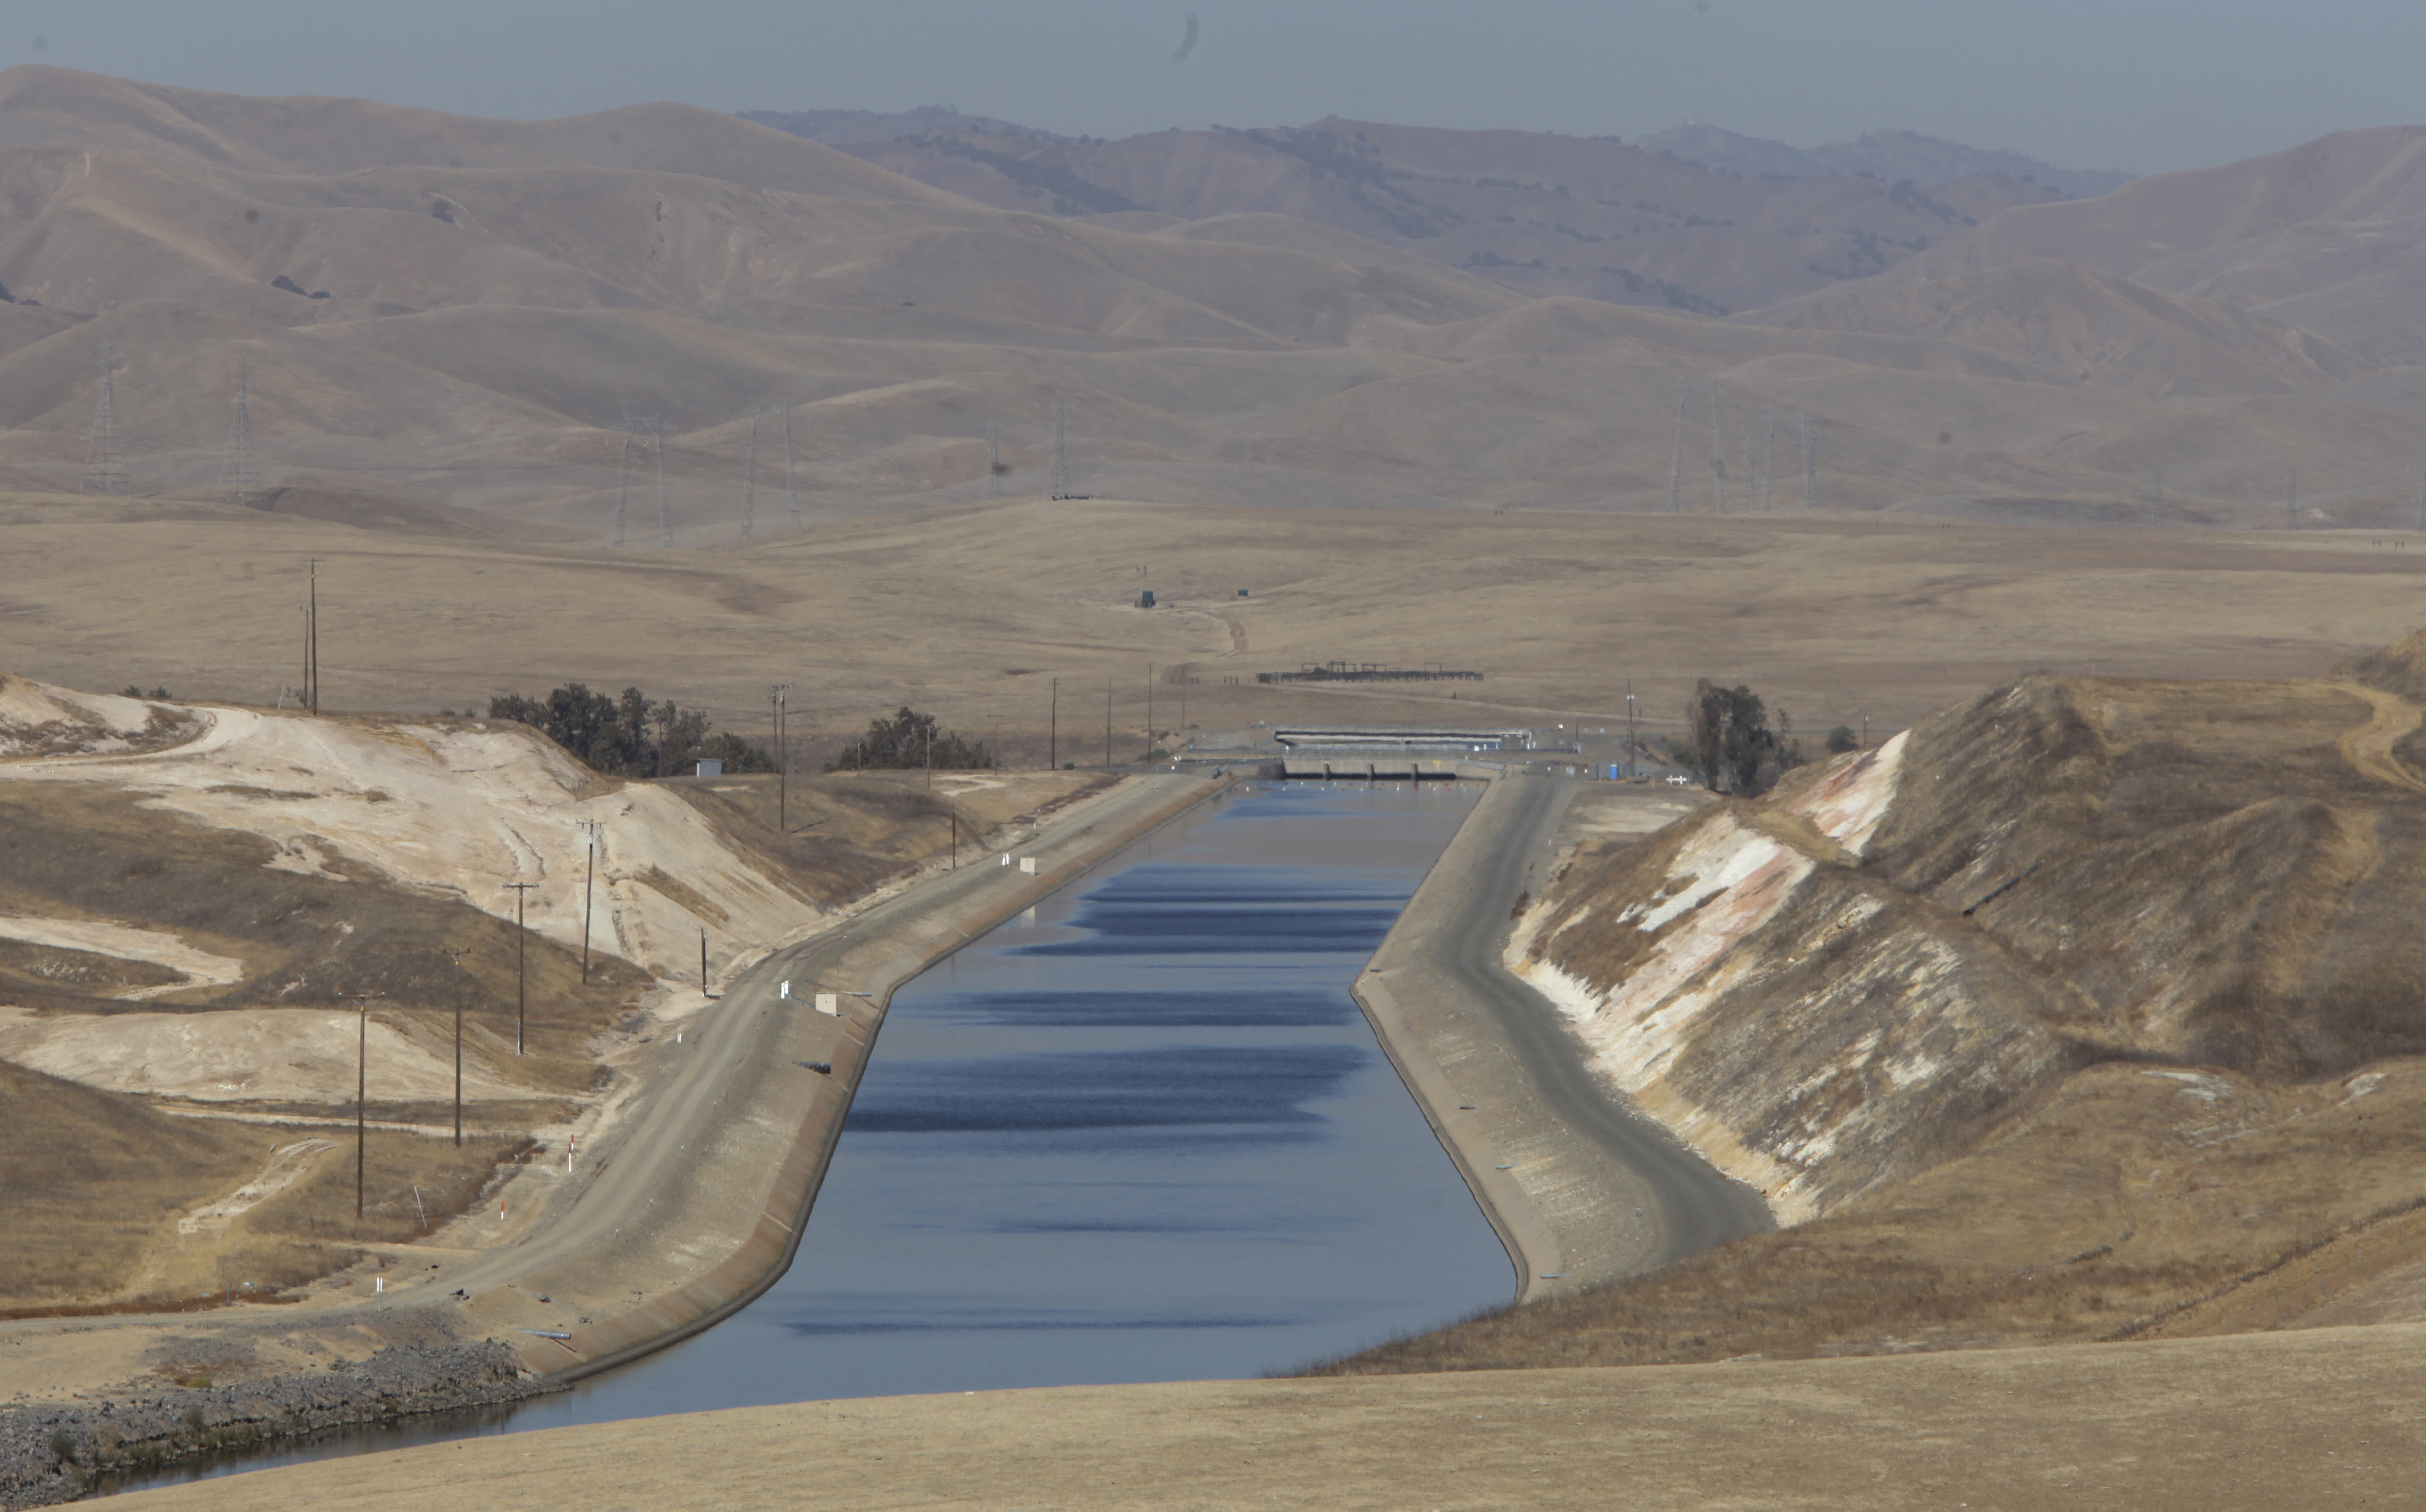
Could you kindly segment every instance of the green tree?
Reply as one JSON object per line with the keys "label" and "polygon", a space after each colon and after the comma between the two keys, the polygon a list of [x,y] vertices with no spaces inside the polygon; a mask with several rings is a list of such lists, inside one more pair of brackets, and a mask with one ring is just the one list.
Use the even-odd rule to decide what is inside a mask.
{"label": "green tree", "polygon": [[1726,690],[1705,678],[1699,680],[1687,707],[1688,752],[1710,789],[1750,798],[1767,789],[1784,771],[1801,763],[1801,751],[1792,741],[1783,740],[1770,727],[1763,701],[1744,685]]}
{"label": "green tree", "polygon": [[1839,724],[1829,731],[1825,740],[1826,750],[1832,755],[1849,752],[1857,748],[1858,740],[1852,728],[1845,724]]}
{"label": "green tree", "polygon": [[984,743],[969,741],[955,733],[942,730],[934,716],[916,711],[903,705],[893,717],[873,719],[862,740],[844,749],[825,770],[913,769],[930,766],[938,770],[991,769],[996,763]]}
{"label": "green tree", "polygon": [[491,699],[489,716],[533,725],[595,771],[606,774],[645,778],[687,774],[703,755],[722,759],[728,772],[765,772],[774,770],[768,755],[730,733],[713,733],[704,711],[681,709],[672,700],[655,704],[636,686],[612,698],[574,682],[554,690],[542,700],[513,693]]}

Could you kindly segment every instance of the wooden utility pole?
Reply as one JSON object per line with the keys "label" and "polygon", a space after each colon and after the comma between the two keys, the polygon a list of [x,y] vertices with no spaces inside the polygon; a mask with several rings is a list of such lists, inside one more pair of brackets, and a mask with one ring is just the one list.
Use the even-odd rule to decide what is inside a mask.
{"label": "wooden utility pole", "polygon": [[383,995],[366,993],[350,995],[358,1003],[357,1176],[357,1195],[356,1216],[359,1224],[364,1213],[366,1120],[366,1033],[368,1002]]}
{"label": "wooden utility pole", "polygon": [[591,928],[594,916],[594,880],[596,854],[599,839],[599,824],[592,821],[587,824],[587,871],[585,885],[584,930],[581,972],[581,984],[586,987],[590,967],[591,944]]}
{"label": "wooden utility pole", "polygon": [[307,558],[307,603],[305,610],[304,683],[304,701],[314,717],[319,714],[320,691],[319,662],[317,648],[316,568],[323,559]]}
{"label": "wooden utility pole", "polygon": [[779,801],[779,833],[787,833],[786,807],[787,763],[785,759],[784,719],[789,684],[775,684],[770,687],[770,700],[772,705],[778,774]]}
{"label": "wooden utility pole", "polygon": [[957,811],[953,810],[948,812],[951,822],[951,869],[957,870]]}
{"label": "wooden utility pole", "polygon": [[713,997],[710,984],[708,958],[708,944],[704,927],[700,926],[701,969],[703,997]]}
{"label": "wooden utility pole", "polygon": [[526,1012],[526,974],[527,932],[525,922],[525,908],[527,891],[537,886],[536,883],[512,883],[506,886],[517,891],[517,1023],[516,1052],[519,1057],[525,1052]]}
{"label": "wooden utility pole", "polygon": [[1146,670],[1146,727],[1145,731],[1146,759],[1151,760],[1155,754],[1153,709],[1154,674],[1154,664],[1148,663]]}
{"label": "wooden utility pole", "polygon": [[462,1016],[463,1010],[462,958],[468,951],[464,949],[451,949],[446,951],[459,973],[454,990],[454,1146],[460,1148],[462,1141]]}
{"label": "wooden utility pole", "polygon": [[[1058,677],[1051,679],[1051,687],[1048,722],[1048,770],[1059,771],[1058,753]],[[2421,511],[2426,511],[2426,503],[2421,503]]]}
{"label": "wooden utility pole", "polygon": [[1108,770],[1112,764],[1112,707],[1113,694],[1111,686],[1108,681],[1106,698],[1105,748],[1104,764]]}

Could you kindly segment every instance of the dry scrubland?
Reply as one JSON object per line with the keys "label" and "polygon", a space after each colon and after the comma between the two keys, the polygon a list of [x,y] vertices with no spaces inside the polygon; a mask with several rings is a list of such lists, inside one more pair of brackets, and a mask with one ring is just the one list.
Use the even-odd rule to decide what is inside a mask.
{"label": "dry scrubland", "polygon": [[[1142,752],[1149,663],[1158,729],[1186,723],[1206,728],[1312,720],[1552,723],[1622,720],[1629,679],[1652,731],[1670,731],[1696,676],[1748,682],[1808,733],[1863,716],[1879,737],[1981,689],[2030,672],[2206,677],[2305,675],[2405,631],[2426,570],[2426,539],[2341,533],[2051,530],[1832,515],[1714,520],[1542,513],[1446,514],[1027,500],[823,525],[798,536],[677,554],[578,550],[462,533],[289,517],[196,502],[0,496],[0,526],[28,570],[1,590],[0,665],[87,688],[164,684],[176,693],[267,705],[297,681],[303,556],[320,556],[325,703],[333,708],[457,710],[572,679],[702,705],[745,735],[767,731],[767,683],[791,681],[792,728],[810,765],[903,700],[1038,767],[1045,757],[1049,682],[1060,678],[1060,758],[1100,761],[1108,684],[1120,760]],[[1337,658],[1479,668],[1487,680],[1456,690],[1256,688],[1253,674]],[[1168,608],[1134,609],[1141,566]],[[126,562],[146,563],[142,592],[124,591]]]}
{"label": "dry scrubland", "polygon": [[[701,1006],[698,948],[720,974],[948,851],[955,821],[969,846],[1091,787],[1085,776],[835,777],[795,782],[782,832],[764,779],[627,786],[589,772],[525,729],[484,722],[305,717],[70,692],[13,676],[0,686],[0,1125],[43,1135],[0,1170],[0,1310],[41,1311],[190,1305],[205,1291],[286,1289],[355,1261],[354,1242],[401,1243],[427,1236],[470,1207],[542,1136],[595,1129],[629,1092],[623,1059]],[[350,1149],[358,1032],[370,1044],[366,1211],[355,1221]],[[584,821],[603,825],[591,964],[583,981]],[[465,1016],[466,1142],[450,1144],[453,1014]],[[526,941],[514,930],[513,880],[536,881]],[[527,976],[527,1053],[516,1053],[517,970]],[[355,996],[370,995],[368,1025],[355,1023]]]}
{"label": "dry scrubland", "polygon": [[1343,1372],[1798,1357],[2108,1339],[2414,1316],[2426,1253],[2426,1190],[2414,1155],[2426,1130],[2426,951],[2417,941],[2414,901],[2426,883],[2426,748],[2418,741],[2426,634],[2344,665],[2326,680],[2269,683],[2025,678],[1938,713],[1875,751],[1797,774],[1767,800],[1714,804],[1654,837],[1585,839],[1516,932],[1510,961],[1566,1012],[1594,1069],[1768,1196],[1789,1228],[1724,1245],[1652,1276],[1472,1322],[1336,1363]]}

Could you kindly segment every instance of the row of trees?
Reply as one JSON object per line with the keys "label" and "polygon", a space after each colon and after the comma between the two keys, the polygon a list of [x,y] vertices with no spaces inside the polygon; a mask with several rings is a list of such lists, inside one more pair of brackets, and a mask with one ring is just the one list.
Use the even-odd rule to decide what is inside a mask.
{"label": "row of trees", "polygon": [[652,702],[638,687],[626,688],[618,699],[574,682],[552,691],[543,700],[510,693],[490,700],[489,717],[515,721],[537,728],[598,772],[612,775],[644,778],[687,774],[702,757],[720,759],[728,772],[770,772],[775,767],[768,753],[732,733],[712,730],[704,711],[680,708],[674,701]]}

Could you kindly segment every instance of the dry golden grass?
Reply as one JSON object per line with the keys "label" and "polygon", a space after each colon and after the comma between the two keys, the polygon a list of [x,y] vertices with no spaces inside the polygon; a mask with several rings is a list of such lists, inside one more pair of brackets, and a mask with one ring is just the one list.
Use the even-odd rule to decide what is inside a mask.
{"label": "dry golden grass", "polygon": [[[1315,1367],[1314,1374],[1711,1361],[1751,1355],[1780,1358],[2104,1340],[2159,1330],[2169,1317],[2372,1220],[2426,1203],[2413,1152],[2426,1137],[2426,1063],[2391,1064],[2371,1091],[2353,1099],[2341,1082],[2282,1086],[2221,1075],[2192,1081],[2143,1065],[2103,1065],[2072,1080],[2051,1101],[1988,1147],[1859,1199],[1806,1226],[1738,1241],[1642,1277],[1493,1314]],[[2240,1313],[2243,1326],[2270,1325],[2273,1318],[2252,1306]],[[2396,1242],[2379,1239],[2379,1267]]]}
{"label": "dry golden grass", "polygon": [[[0,666],[79,687],[165,684],[176,694],[269,704],[294,683],[302,556],[320,555],[325,707],[434,712],[574,680],[708,707],[721,724],[755,738],[768,731],[766,683],[788,680],[798,769],[813,771],[872,718],[908,701],[1033,768],[1044,764],[1052,681],[1059,679],[1058,759],[1100,762],[1109,689],[1116,757],[1141,751],[1150,665],[1157,729],[1306,721],[1622,722],[1629,682],[1649,731],[1669,731],[1697,675],[1749,683],[1807,732],[1868,719],[1874,737],[2024,672],[2258,678],[2312,674],[2413,627],[2426,556],[2351,533],[2017,529],[1890,517],[1417,512],[1021,501],[876,520],[830,520],[790,535],[682,553],[562,549],[465,535],[416,534],[200,504],[3,496],[0,527],[43,573],[11,587],[16,610],[0,629]],[[1479,668],[1481,685],[1256,686],[1253,674],[1335,658]],[[137,596],[122,591],[129,563],[164,563]],[[1132,608],[1146,577],[1169,608]]]}

